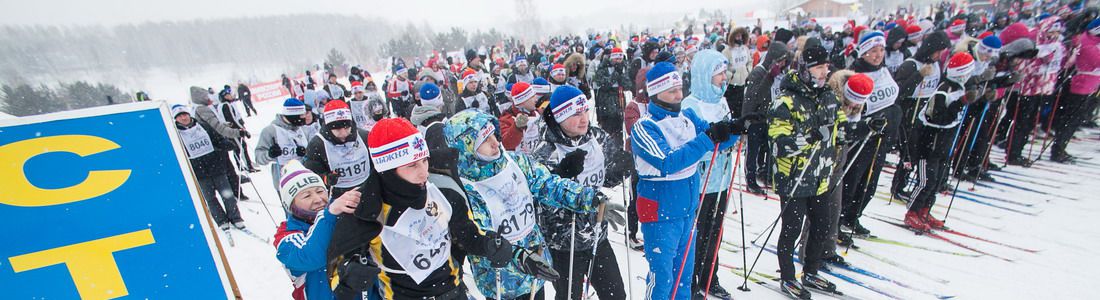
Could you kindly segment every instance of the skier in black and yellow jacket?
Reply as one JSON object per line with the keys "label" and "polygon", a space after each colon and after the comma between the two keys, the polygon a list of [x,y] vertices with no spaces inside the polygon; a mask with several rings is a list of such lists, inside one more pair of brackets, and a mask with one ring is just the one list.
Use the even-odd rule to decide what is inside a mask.
{"label": "skier in black and yellow jacket", "polygon": [[[783,206],[781,214],[782,224],[777,250],[779,261],[783,290],[796,298],[809,299],[810,295],[805,287],[834,291],[837,286],[816,275],[821,263],[823,240],[826,236],[826,207],[828,191],[835,186],[830,179],[838,153],[837,145],[847,120],[838,97],[825,83],[830,70],[825,49],[820,46],[811,46],[803,51],[799,68],[789,71],[782,79],[779,96],[769,112],[769,137],[774,142],[773,149],[776,159],[776,165],[772,175]],[[809,216],[811,225],[806,252],[802,254],[804,275],[801,285],[796,281],[792,254],[802,226],[804,216]]]}

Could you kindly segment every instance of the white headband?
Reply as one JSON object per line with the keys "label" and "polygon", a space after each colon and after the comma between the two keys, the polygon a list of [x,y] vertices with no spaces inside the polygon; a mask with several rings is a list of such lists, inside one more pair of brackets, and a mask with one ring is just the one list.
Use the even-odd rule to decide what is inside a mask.
{"label": "white headband", "polygon": [[672,88],[676,86],[682,86],[682,79],[680,74],[676,71],[672,71],[652,81],[648,81],[646,84],[646,88],[649,96],[655,96],[660,93]]}
{"label": "white headband", "polygon": [[587,97],[582,93],[573,98],[566,101],[556,107],[554,107],[552,112],[555,119],[558,123],[563,122],[570,117],[580,112],[587,111]]}
{"label": "white headband", "polygon": [[411,163],[429,156],[429,152],[424,138],[421,133],[417,132],[404,138],[379,147],[370,147],[369,149],[374,167],[377,171],[382,172],[389,170]]}

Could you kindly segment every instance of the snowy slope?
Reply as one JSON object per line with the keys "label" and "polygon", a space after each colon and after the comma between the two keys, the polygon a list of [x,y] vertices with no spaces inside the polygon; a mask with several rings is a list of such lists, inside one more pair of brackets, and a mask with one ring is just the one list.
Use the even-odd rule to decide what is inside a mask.
{"label": "snowy slope", "polygon": [[[1021,186],[1032,191],[1001,184],[979,185],[972,194],[959,194],[1000,207],[985,205],[959,197],[955,199],[947,224],[954,229],[1004,243],[1041,250],[1035,254],[959,236],[942,235],[978,250],[1009,259],[1013,262],[988,256],[966,257],[858,240],[863,252],[849,251],[845,258],[854,265],[901,283],[897,284],[842,270],[837,272],[901,299],[930,299],[935,294],[967,299],[1083,298],[1094,270],[1100,269],[1100,262],[1092,258],[1100,247],[1100,229],[1085,222],[1100,211],[1096,195],[1100,193],[1100,186],[1092,183],[1100,179],[1100,160],[1092,159],[1071,166],[1042,161],[1032,168],[1009,167],[997,178],[998,182]],[[226,251],[244,299],[288,299],[291,289],[289,278],[275,259],[273,245],[234,231],[235,246]],[[276,229],[267,211],[279,222],[285,219],[266,165],[260,166],[261,172],[249,174],[254,184],[242,185],[251,200],[240,203],[244,217],[251,231],[269,239]],[[733,200],[743,198],[744,208],[738,203],[729,205],[732,212],[725,223],[724,240],[742,245],[740,218],[745,218],[745,239],[750,242],[763,232],[779,213],[779,202],[735,191]],[[630,299],[644,299],[646,262],[641,253],[626,250],[622,235],[612,233],[610,237],[620,263],[619,267],[630,288]],[[974,255],[970,250],[925,236],[917,236],[906,230],[865,216],[861,222],[877,236],[918,246]],[[786,299],[781,294],[750,282],[751,293],[736,291],[742,280],[728,269],[720,267],[717,280],[738,298],[765,299]],[[278,100],[256,104],[261,115],[246,118],[246,126],[253,134],[252,147],[261,129],[270,122],[279,108]],[[1097,131],[1078,133],[1084,140],[1072,143],[1069,152],[1084,157],[1096,156],[1100,150]],[[866,214],[903,218],[905,207],[879,197],[870,203]],[[841,291],[860,299],[885,299],[884,295],[830,276],[825,277],[838,284]],[[777,276],[777,258],[765,250],[754,272]],[[721,250],[720,259],[723,264],[742,267],[742,253]],[[622,189],[606,189],[605,193],[621,201]],[[889,186],[892,176],[888,172],[880,178],[880,185]],[[750,265],[759,248],[752,247],[747,250]],[[933,209],[934,215],[942,218],[946,209],[939,207]],[[873,258],[865,253],[886,258],[901,267]],[[937,203],[947,206],[950,197],[941,195]],[[997,148],[991,156],[997,161],[1004,155]],[[778,231],[767,244],[773,248]],[[963,183],[959,190],[966,191],[971,183]],[[880,195],[887,196],[885,187],[879,187]],[[816,292],[816,299],[829,298]],[[553,289],[547,284],[544,288],[551,294]],[[905,269],[916,269],[919,275]]]}

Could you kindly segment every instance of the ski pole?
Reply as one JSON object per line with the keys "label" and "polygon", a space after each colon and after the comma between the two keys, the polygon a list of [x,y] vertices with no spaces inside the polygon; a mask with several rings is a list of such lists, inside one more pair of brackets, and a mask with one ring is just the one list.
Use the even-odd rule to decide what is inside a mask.
{"label": "ski pole", "polygon": [[[690,251],[692,245],[695,237],[695,224],[698,218],[698,214],[697,213],[692,222],[692,226],[688,241],[685,246],[683,258],[675,281],[674,282],[673,288],[670,299],[674,300],[678,289],[679,284],[683,274],[683,269],[686,264],[687,256],[688,258],[687,252]],[[704,199],[706,188],[709,182],[709,178],[711,174],[720,145],[720,143],[715,143],[710,162],[708,163],[706,175],[705,175],[697,207],[700,206]]]}
{"label": "ski pole", "polygon": [[[747,266],[747,251],[743,251],[747,249],[746,245],[747,245],[745,235],[745,221],[744,216],[745,214],[743,202],[743,194],[739,189],[738,191],[740,212],[741,224],[741,231],[742,247],[746,247],[742,249],[743,264],[742,267]],[[748,285],[744,285],[738,288],[738,289],[746,292],[751,290],[746,286]],[[744,279],[747,283],[749,273],[744,273]],[[747,168],[743,169],[746,174],[746,180],[747,178]],[[746,159],[746,164],[749,163]]]}
{"label": "ski pole", "polygon": [[[718,239],[715,243],[710,269],[707,274],[708,278],[706,284],[705,295],[709,295],[714,273],[714,268],[717,263],[718,252],[722,242],[724,230],[724,216],[716,216],[719,212],[717,208],[721,206],[716,203],[716,214],[712,218],[719,218],[719,226]],[[727,188],[725,201],[728,203],[734,189],[734,184],[737,178],[737,170],[740,164],[742,146],[744,145],[743,141],[739,140],[738,142],[737,153],[731,174],[730,182]]]}
{"label": "ski pole", "polygon": [[[874,149],[874,155],[872,158],[871,164],[869,165],[864,186],[859,199],[863,199],[869,193],[872,187],[870,183],[877,159],[881,143],[884,138],[880,136],[876,142],[876,146]],[[851,247],[852,243],[849,243],[845,248],[844,256],[845,254],[846,256]],[[862,214],[862,211],[860,211],[860,216],[856,216],[857,220]],[[852,156],[852,158],[858,158],[858,156]],[[864,200],[858,200],[862,202]]]}
{"label": "ski pole", "polygon": [[[1053,129],[1053,122],[1055,118],[1056,113],[1058,110],[1060,99],[1062,95],[1061,87],[1060,86],[1058,95],[1057,95],[1051,112],[1047,122],[1047,129]],[[1039,154],[1031,163],[1038,161],[1046,151],[1051,144],[1053,144],[1054,138],[1049,132],[1048,135],[1044,142]]]}
{"label": "ski pole", "polygon": [[[993,145],[996,141],[996,138],[999,132],[999,127],[1003,119],[1001,118],[1002,114],[1007,113],[1007,106],[1003,104],[995,115],[995,121],[994,126],[988,129],[991,131],[991,136],[990,141],[985,153],[982,157],[981,165],[979,168],[977,173],[980,174],[984,173],[989,164],[988,158],[991,152]],[[973,192],[976,188],[976,184],[977,180],[974,180],[971,187],[968,189]],[[1009,91],[1011,94],[1011,87]]]}
{"label": "ski pole", "polygon": [[[809,168],[810,164],[816,156],[818,148],[815,142],[815,146],[810,155],[806,165],[801,172],[788,196],[788,198],[792,196],[799,186],[800,186],[806,172]],[[745,273],[746,275],[743,284],[739,289],[744,291],[748,290],[747,286],[748,282],[748,274],[751,274],[760,258],[765,247],[761,246],[755,258],[753,263]],[[764,242],[765,246],[770,237],[773,233],[776,225],[780,220],[784,212],[788,207],[787,203],[782,203],[780,212],[779,214],[770,226],[770,228]],[[797,162],[797,160],[792,163],[791,167],[793,168]],[[757,243],[753,240],[753,244]]]}
{"label": "ski pole", "polygon": [[259,199],[271,221],[272,221],[273,225],[277,227],[278,226],[278,222],[276,222],[266,203],[263,199],[263,198],[258,191],[253,181],[249,181],[250,187],[251,185],[258,199]]}
{"label": "ski pole", "polygon": [[571,213],[572,217],[570,232],[571,233],[570,244],[569,267],[569,273],[568,280],[569,286],[567,290],[568,299],[572,299],[573,274],[574,264],[574,259],[576,236],[576,212]]}

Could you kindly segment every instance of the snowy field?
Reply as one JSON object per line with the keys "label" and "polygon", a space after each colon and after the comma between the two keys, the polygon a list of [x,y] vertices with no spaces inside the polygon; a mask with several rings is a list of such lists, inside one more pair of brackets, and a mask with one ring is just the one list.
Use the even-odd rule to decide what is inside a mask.
{"label": "snowy field", "polygon": [[[1041,160],[1033,168],[1007,167],[1004,172],[993,172],[998,183],[981,183],[971,193],[969,181],[961,184],[947,223],[950,228],[991,242],[940,232],[943,237],[955,241],[957,245],[928,236],[918,236],[905,229],[871,218],[876,217],[901,219],[906,211],[903,204],[889,202],[888,188],[894,171],[888,168],[880,179],[879,194],[869,205],[862,222],[880,241],[856,240],[859,250],[846,251],[845,260],[869,273],[863,274],[836,268],[826,278],[838,284],[841,291],[856,299],[927,299],[953,297],[957,299],[1086,299],[1094,270],[1100,269],[1100,262],[1092,258],[1100,247],[1100,229],[1086,222],[1100,212],[1100,202],[1095,195],[1100,194],[1100,160],[1093,159],[1100,151],[1099,131],[1085,131],[1077,134],[1082,139],[1071,144],[1068,152],[1081,158],[1077,165],[1063,165]],[[768,279],[779,275],[775,254],[764,251],[752,276],[763,284],[749,282],[750,292],[737,291],[743,280],[732,268],[742,268],[742,245],[741,217],[745,222],[745,239],[751,243],[779,214],[779,203],[772,193],[768,198],[735,192],[726,223],[717,280],[738,299],[786,299],[777,290],[777,283]],[[245,299],[289,299],[291,284],[287,274],[276,260],[272,244],[234,231],[235,247],[227,248],[227,254],[238,285]],[[285,219],[267,166],[259,166],[260,172],[249,174],[253,183],[241,185],[251,199],[240,204],[244,218],[250,230],[267,239],[273,235],[277,223]],[[630,299],[644,299],[646,262],[641,252],[627,251],[621,233],[612,233],[610,237],[620,265],[595,267],[619,267],[630,290]],[[260,115],[246,118],[246,127],[254,134],[249,146],[256,145],[260,130],[270,122],[279,109],[280,101],[267,101],[256,105]],[[950,197],[941,194],[932,215],[943,218]],[[622,190],[617,188],[603,191],[622,202]],[[746,249],[750,265],[759,248],[752,246]],[[1001,149],[993,149],[994,162],[1003,163]],[[768,248],[774,249],[777,231],[768,242]],[[545,284],[548,298],[553,294],[552,286]],[[814,299],[826,299],[830,297],[815,292]],[[186,85],[179,85],[180,95],[185,97]],[[185,98],[169,102],[182,103]]]}

